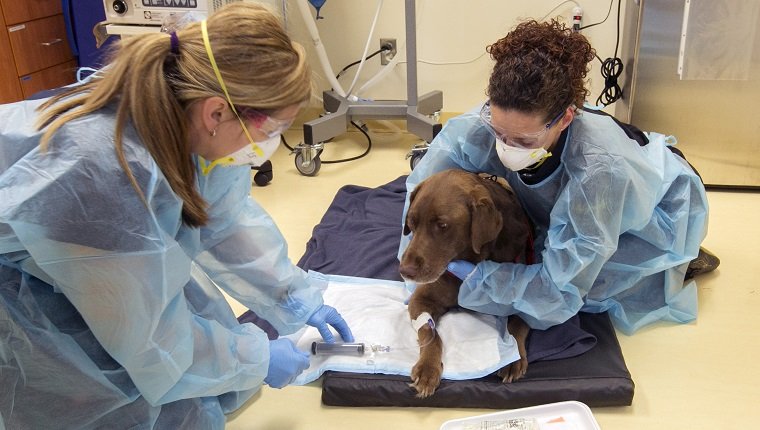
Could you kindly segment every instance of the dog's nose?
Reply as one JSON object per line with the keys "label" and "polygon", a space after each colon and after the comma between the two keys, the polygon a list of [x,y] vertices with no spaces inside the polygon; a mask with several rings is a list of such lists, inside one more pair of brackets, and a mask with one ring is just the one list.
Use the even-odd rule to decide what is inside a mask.
{"label": "dog's nose", "polygon": [[417,266],[408,262],[404,262],[402,261],[399,266],[399,271],[402,276],[407,279],[413,279],[417,274]]}

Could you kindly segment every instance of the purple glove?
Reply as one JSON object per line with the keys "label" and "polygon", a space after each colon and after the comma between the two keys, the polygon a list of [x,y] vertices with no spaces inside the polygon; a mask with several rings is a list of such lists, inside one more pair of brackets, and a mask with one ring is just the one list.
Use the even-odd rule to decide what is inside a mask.
{"label": "purple glove", "polygon": [[307,319],[307,324],[317,328],[320,334],[327,343],[335,343],[334,337],[330,330],[328,325],[332,325],[339,334],[344,342],[353,342],[354,338],[348,325],[335,308],[327,305],[322,305]]}
{"label": "purple glove", "polygon": [[464,280],[468,275],[472,273],[475,268],[475,265],[467,261],[461,260],[454,260],[449,263],[447,267],[448,271],[455,276],[462,280]]}
{"label": "purple glove", "polygon": [[270,358],[267,376],[265,377],[264,382],[274,388],[281,388],[293,382],[310,364],[310,357],[309,353],[298,350],[295,345],[290,339],[283,338],[270,341]]}

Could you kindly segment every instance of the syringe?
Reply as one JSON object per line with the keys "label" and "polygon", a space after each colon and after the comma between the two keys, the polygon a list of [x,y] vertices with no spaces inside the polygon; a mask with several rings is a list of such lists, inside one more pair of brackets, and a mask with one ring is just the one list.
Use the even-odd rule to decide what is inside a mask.
{"label": "syringe", "polygon": [[365,353],[365,343],[337,343],[313,342],[311,348],[312,355],[338,355],[361,356]]}

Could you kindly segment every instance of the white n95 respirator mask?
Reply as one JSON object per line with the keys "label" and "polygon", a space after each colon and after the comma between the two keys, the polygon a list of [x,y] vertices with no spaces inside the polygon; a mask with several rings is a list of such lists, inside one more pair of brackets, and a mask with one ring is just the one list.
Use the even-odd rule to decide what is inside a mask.
{"label": "white n95 respirator mask", "polygon": [[249,165],[255,167],[259,167],[270,158],[278,147],[281,139],[280,135],[277,135],[261,141],[257,143],[252,141],[242,148],[228,155],[212,161],[208,162],[201,158],[200,165],[203,175],[208,175],[217,166],[240,166]]}
{"label": "white n95 respirator mask", "polygon": [[242,148],[228,155],[217,160],[218,164],[224,166],[232,166],[249,165],[258,167],[271,158],[273,154],[278,147],[281,139],[280,135],[277,135],[252,144],[248,144]]}
{"label": "white n95 respirator mask", "polygon": [[518,171],[526,168],[543,161],[552,155],[542,147],[536,148],[518,148],[507,145],[499,139],[496,139],[496,149],[498,157],[504,166],[513,171]]}
{"label": "white n95 respirator mask", "polygon": [[218,81],[233,112],[239,121],[243,131],[249,142],[249,144],[238,150],[226,156],[208,163],[202,159],[200,166],[204,175],[208,175],[214,167],[218,165],[225,166],[237,166],[248,165],[256,167],[260,166],[270,158],[279,145],[281,138],[279,133],[258,142],[253,141],[246,124],[240,116],[228,92],[220,71],[215,60],[208,35],[207,24],[206,20],[201,20],[201,30],[205,48],[209,59]]}

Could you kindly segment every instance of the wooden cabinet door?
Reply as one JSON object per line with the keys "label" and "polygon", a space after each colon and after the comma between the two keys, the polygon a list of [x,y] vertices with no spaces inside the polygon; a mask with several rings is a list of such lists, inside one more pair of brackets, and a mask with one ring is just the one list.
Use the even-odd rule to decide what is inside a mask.
{"label": "wooden cabinet door", "polygon": [[74,59],[68,62],[60,64],[19,78],[24,98],[27,99],[41,91],[57,88],[74,83],[76,79],[77,62]]}
{"label": "wooden cabinet door", "polygon": [[69,46],[64,21],[61,15],[56,15],[51,17],[44,18],[7,27],[16,64],[18,76],[26,75],[73,59],[73,55]]}
{"label": "wooden cabinet door", "polygon": [[62,13],[62,4],[61,0],[0,0],[0,4],[2,7],[6,22],[8,26],[36,19],[50,16]]}
{"label": "wooden cabinet door", "polygon": [[17,76],[17,72],[14,66],[12,53],[8,35],[6,29],[2,11],[0,11],[0,104],[18,101],[23,97]]}

